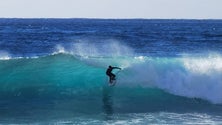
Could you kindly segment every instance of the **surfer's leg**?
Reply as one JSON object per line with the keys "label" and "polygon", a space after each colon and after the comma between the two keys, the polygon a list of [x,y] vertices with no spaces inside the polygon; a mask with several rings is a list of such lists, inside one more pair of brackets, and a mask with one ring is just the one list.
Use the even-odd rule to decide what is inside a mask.
{"label": "surfer's leg", "polygon": [[113,74],[111,74],[112,81],[113,79],[114,81],[116,76]]}
{"label": "surfer's leg", "polygon": [[109,78],[109,82],[112,83],[112,79],[113,79],[111,74],[108,74]]}
{"label": "surfer's leg", "polygon": [[112,77],[110,77],[109,82],[112,83]]}

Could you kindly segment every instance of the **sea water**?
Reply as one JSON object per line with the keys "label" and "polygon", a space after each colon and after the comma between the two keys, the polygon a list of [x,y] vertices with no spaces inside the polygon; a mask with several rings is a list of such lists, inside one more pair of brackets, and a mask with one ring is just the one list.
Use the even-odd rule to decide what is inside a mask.
{"label": "sea water", "polygon": [[[0,19],[0,124],[96,124],[168,124],[222,124],[222,20],[145,20],[141,19],[127,20],[83,19]],[[109,65],[121,67],[122,71],[114,70],[117,75],[117,84],[111,88],[108,84],[108,78],[105,73]]]}

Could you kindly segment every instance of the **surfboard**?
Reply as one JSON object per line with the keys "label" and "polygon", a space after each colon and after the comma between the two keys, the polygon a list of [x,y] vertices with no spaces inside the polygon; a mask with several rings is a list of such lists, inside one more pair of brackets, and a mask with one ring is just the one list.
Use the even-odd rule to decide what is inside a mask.
{"label": "surfboard", "polygon": [[112,79],[110,83],[109,81],[109,86],[115,86],[115,85],[117,81],[115,78],[113,81]]}

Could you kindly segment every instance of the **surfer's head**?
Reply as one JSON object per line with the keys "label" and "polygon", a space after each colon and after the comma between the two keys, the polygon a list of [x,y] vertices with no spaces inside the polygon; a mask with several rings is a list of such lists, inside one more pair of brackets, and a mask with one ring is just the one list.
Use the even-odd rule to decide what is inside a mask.
{"label": "surfer's head", "polygon": [[110,66],[109,64],[109,68],[112,68],[111,64]]}

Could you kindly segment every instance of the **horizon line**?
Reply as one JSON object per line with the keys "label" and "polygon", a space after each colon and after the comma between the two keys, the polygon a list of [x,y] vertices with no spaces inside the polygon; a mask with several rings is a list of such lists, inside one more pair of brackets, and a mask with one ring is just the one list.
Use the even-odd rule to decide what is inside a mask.
{"label": "horizon line", "polygon": [[85,17],[81,18],[77,17],[0,17],[0,19],[84,19],[99,20],[222,20],[221,18],[91,18]]}

